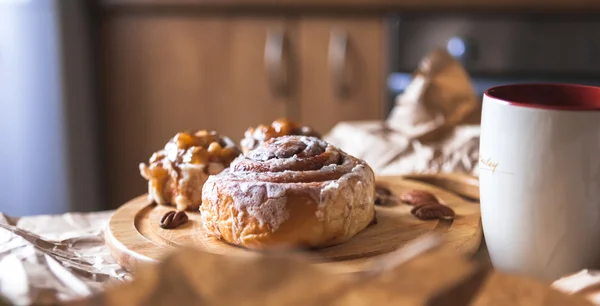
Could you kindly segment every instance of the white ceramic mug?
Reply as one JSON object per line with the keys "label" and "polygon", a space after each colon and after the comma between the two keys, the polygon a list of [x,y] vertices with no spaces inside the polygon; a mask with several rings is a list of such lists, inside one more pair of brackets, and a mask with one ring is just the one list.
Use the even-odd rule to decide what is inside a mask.
{"label": "white ceramic mug", "polygon": [[552,84],[520,84],[491,88],[484,94],[481,129],[479,168],[482,221],[484,234],[491,259],[495,268],[509,272],[524,274],[552,280],[583,268],[600,268],[600,88],[576,85]]}

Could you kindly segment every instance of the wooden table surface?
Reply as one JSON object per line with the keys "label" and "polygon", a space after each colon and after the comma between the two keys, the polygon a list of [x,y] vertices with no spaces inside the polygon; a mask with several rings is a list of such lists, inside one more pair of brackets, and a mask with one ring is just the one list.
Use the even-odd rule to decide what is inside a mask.
{"label": "wooden table surface", "polygon": [[483,265],[491,267],[492,265],[491,261],[485,240],[483,236],[482,241],[479,250],[473,255],[473,259],[482,264]]}

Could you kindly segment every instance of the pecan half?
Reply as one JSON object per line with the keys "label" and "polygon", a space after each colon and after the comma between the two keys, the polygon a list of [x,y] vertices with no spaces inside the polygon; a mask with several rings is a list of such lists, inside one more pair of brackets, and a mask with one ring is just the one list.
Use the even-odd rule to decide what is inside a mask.
{"label": "pecan half", "polygon": [[432,193],[422,190],[412,190],[402,193],[400,196],[400,200],[410,205],[414,206],[418,206],[423,205],[434,202],[434,203],[438,203],[437,199]]}
{"label": "pecan half", "polygon": [[446,220],[450,220],[454,218],[455,212],[449,207],[439,203],[435,202],[431,202],[419,206],[415,206],[411,211],[412,214],[419,219],[424,220],[439,219]]}
{"label": "pecan half", "polygon": [[391,199],[393,198],[393,195],[391,191],[385,186],[378,184],[376,184],[375,191],[376,192],[375,196],[375,200],[374,204],[377,205],[383,205]]}
{"label": "pecan half", "polygon": [[188,221],[188,217],[186,213],[183,211],[169,211],[160,218],[159,224],[161,228],[166,229],[172,229],[184,224]]}

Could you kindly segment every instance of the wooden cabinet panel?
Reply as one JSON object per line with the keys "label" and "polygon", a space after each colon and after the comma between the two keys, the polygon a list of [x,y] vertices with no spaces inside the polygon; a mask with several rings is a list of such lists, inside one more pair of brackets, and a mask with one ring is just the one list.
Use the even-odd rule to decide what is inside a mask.
{"label": "wooden cabinet panel", "polygon": [[109,0],[99,0],[103,6],[146,6],[150,5],[159,6],[172,6],[198,7],[204,9],[215,9],[235,11],[253,9],[261,9],[295,11],[299,9],[313,11],[317,10],[329,13],[333,10],[337,12],[351,12],[364,14],[381,15],[392,12],[406,13],[423,12],[438,12],[447,11],[454,12],[521,13],[527,12],[532,13],[548,13],[575,14],[588,13],[600,11],[600,2],[593,0],[250,0]]}
{"label": "wooden cabinet panel", "polygon": [[241,138],[246,128],[285,115],[291,101],[290,95],[280,96],[273,94],[270,88],[265,67],[265,45],[268,31],[272,29],[286,29],[286,23],[279,19],[206,17],[194,18],[188,16],[136,15],[120,14],[106,17],[102,29],[102,78],[104,107],[105,167],[109,202],[114,206],[146,191],[146,184],[139,175],[137,165],[149,158],[152,153],[163,146],[176,132],[184,130],[213,129],[236,140]]}
{"label": "wooden cabinet panel", "polygon": [[383,115],[384,83],[385,74],[384,65],[384,29],[383,22],[380,18],[351,19],[317,18],[311,19],[307,18],[300,21],[298,30],[300,51],[300,68],[301,74],[299,98],[300,102],[300,117],[303,123],[312,126],[317,130],[324,133],[333,127],[338,121],[381,119]]}

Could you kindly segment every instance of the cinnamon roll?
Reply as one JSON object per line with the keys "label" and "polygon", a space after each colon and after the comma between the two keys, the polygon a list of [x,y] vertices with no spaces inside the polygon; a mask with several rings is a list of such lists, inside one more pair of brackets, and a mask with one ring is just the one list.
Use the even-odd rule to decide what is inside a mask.
{"label": "cinnamon roll", "polygon": [[183,132],[177,134],[165,145],[164,149],[158,151],[151,156],[148,165],[141,163],[140,170],[142,177],[148,180],[149,198],[161,205],[174,205],[179,210],[198,209],[202,202],[202,188],[209,175],[220,173],[223,169],[227,168],[233,159],[241,153],[233,141],[212,131],[201,130],[193,134]]}
{"label": "cinnamon roll", "polygon": [[307,126],[303,126],[297,123],[284,118],[280,118],[272,122],[270,126],[261,124],[255,128],[251,128],[247,129],[241,142],[241,147],[244,153],[254,149],[269,139],[289,135],[298,135],[315,137],[320,138],[319,134],[311,128]]}
{"label": "cinnamon roll", "polygon": [[268,140],[257,148],[235,159],[229,168],[217,175],[211,176],[204,185],[200,210],[203,224],[209,234],[232,244],[258,249],[273,247],[323,247],[343,243],[368,226],[374,218],[374,207],[375,187],[373,171],[365,162],[349,155],[327,143],[314,137],[298,136],[284,136]]}

